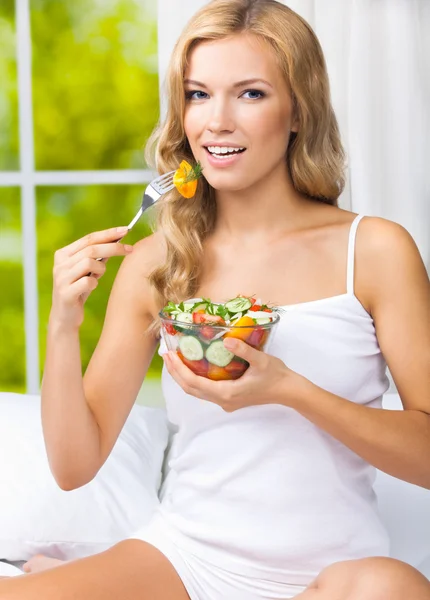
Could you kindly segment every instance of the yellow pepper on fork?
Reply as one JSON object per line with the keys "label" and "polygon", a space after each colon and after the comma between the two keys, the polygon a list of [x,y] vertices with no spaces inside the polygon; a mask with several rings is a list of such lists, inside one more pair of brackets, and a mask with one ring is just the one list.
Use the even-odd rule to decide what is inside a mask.
{"label": "yellow pepper on fork", "polygon": [[178,190],[180,194],[186,198],[191,198],[195,195],[197,187],[197,181],[202,174],[202,168],[200,162],[197,162],[193,168],[187,161],[183,160],[173,177],[173,183]]}

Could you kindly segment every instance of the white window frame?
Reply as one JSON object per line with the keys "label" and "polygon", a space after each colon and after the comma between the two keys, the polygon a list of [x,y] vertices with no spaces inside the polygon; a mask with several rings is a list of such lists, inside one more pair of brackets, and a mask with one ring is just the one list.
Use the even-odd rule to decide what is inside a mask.
{"label": "white window frame", "polygon": [[83,171],[36,171],[34,159],[34,137],[32,95],[30,0],[15,0],[17,73],[18,79],[18,115],[20,168],[16,171],[0,171],[0,187],[19,187],[21,194],[21,211],[24,284],[24,317],[26,360],[26,391],[30,394],[40,394],[39,359],[37,261],[36,198],[36,186],[77,185],[144,184],[151,180],[155,173],[149,170],[105,170]]}

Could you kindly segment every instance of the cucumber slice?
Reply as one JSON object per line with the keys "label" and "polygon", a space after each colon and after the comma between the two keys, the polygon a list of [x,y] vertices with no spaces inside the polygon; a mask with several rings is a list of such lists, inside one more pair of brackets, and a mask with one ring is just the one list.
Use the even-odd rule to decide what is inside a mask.
{"label": "cucumber slice", "polygon": [[184,306],[185,312],[191,312],[195,304],[194,302],[186,302],[188,303],[184,303]]}
{"label": "cucumber slice", "polygon": [[206,350],[205,353],[206,358],[210,363],[220,367],[225,367],[233,360],[234,354],[225,347],[222,340],[218,340],[211,343]]}
{"label": "cucumber slice", "polygon": [[271,319],[267,317],[263,317],[265,318],[258,318],[256,319],[256,323],[260,325],[266,324],[271,322]]}
{"label": "cucumber slice", "polygon": [[198,302],[193,305],[192,312],[195,312],[201,310],[206,310],[207,306],[207,304],[206,303],[202,303]]}
{"label": "cucumber slice", "polygon": [[192,313],[186,312],[180,312],[180,313],[176,315],[175,320],[185,323],[193,323],[193,317]]}
{"label": "cucumber slice", "polygon": [[179,340],[179,348],[183,355],[187,360],[201,360],[204,356],[203,346],[200,342],[196,337],[187,335],[183,335]]}
{"label": "cucumber slice", "polygon": [[181,312],[174,316],[175,321],[179,322],[180,323],[184,323],[184,325],[175,325],[175,328],[180,332],[190,333],[190,331],[192,328],[193,321],[193,317],[192,313],[189,313]]}
{"label": "cucumber slice", "polygon": [[246,315],[254,319],[268,318],[268,317],[270,313],[269,313],[265,311],[248,311]]}
{"label": "cucumber slice", "polygon": [[244,311],[249,309],[252,305],[251,301],[246,298],[235,298],[225,303],[225,308],[231,313],[235,313]]}

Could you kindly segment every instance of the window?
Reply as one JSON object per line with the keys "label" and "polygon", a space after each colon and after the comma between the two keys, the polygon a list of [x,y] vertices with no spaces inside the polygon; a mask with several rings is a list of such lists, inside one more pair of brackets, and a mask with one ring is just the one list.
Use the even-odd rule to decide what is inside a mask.
{"label": "window", "polygon": [[[39,393],[41,370],[45,356],[46,331],[51,303],[53,257],[55,250],[91,231],[129,223],[137,210],[145,184],[153,177],[144,162],[143,147],[159,116],[159,95],[157,41],[157,4],[151,0],[21,0],[3,0],[0,7],[0,119],[8,125],[0,131],[0,276],[3,289],[0,314],[1,343],[0,354],[0,389]],[[100,334],[110,288],[121,259],[113,259],[96,293],[89,298],[81,338],[84,369]],[[143,218],[128,238],[132,243],[151,232]],[[156,354],[152,367],[156,372],[162,362]]]}

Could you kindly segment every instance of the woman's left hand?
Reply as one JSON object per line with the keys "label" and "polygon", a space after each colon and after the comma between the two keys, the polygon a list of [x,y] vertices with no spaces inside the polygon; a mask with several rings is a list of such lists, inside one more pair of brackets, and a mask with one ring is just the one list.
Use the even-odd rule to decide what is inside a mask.
{"label": "woman's left hand", "polygon": [[226,380],[214,381],[195,374],[185,365],[174,351],[167,352],[163,356],[167,369],[171,375],[186,393],[217,404],[227,412],[231,412],[249,406],[268,404],[282,404],[287,405],[286,390],[292,380],[299,376],[288,368],[282,360],[252,347],[240,339],[229,339],[229,343],[233,341],[234,347],[229,345],[228,349],[238,356],[249,362],[250,366],[240,378],[230,381]]}

